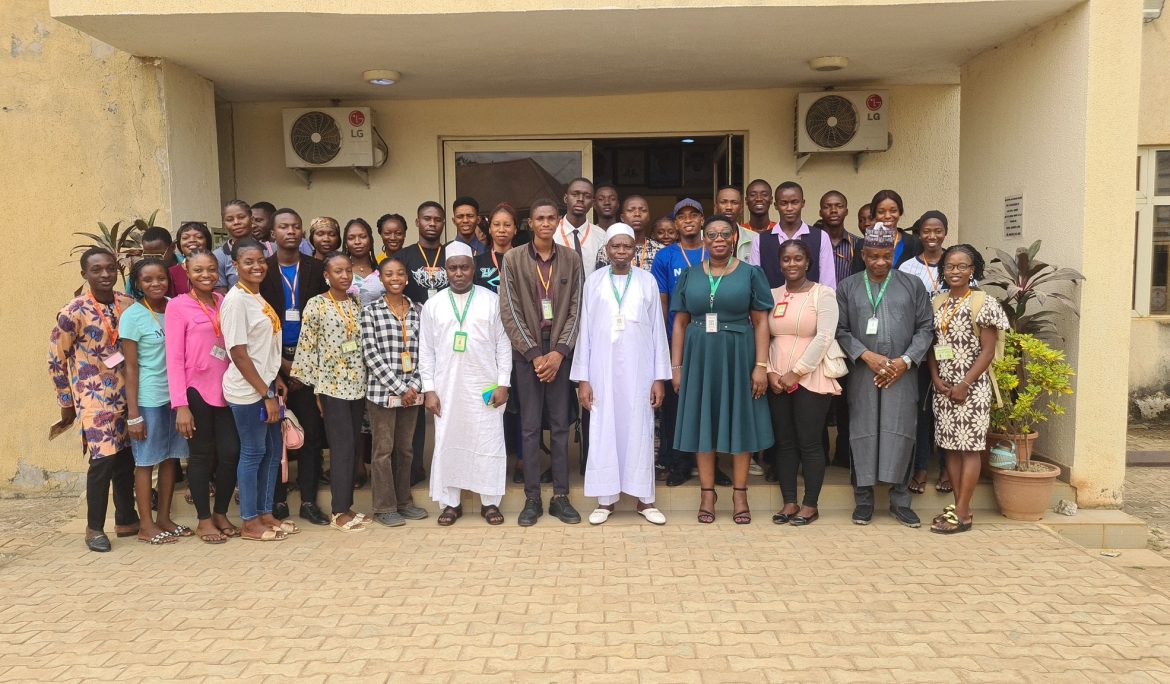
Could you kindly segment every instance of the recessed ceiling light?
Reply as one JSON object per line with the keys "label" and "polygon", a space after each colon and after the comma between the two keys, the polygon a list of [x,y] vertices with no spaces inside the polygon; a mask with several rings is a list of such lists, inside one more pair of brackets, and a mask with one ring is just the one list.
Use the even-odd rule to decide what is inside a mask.
{"label": "recessed ceiling light", "polygon": [[687,144],[692,144],[696,141],[692,138],[683,138],[680,143]]}
{"label": "recessed ceiling light", "polygon": [[847,67],[849,63],[848,58],[843,56],[823,56],[812,59],[808,62],[809,67],[814,71],[827,72],[835,71],[843,69]]}
{"label": "recessed ceiling light", "polygon": [[363,80],[372,85],[383,86],[390,86],[401,80],[402,76],[400,72],[391,70],[377,69],[372,70],[367,70],[362,73]]}

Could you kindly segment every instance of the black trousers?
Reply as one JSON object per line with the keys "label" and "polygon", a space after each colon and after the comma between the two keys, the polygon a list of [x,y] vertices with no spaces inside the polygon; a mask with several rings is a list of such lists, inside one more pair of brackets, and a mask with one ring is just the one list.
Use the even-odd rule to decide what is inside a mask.
{"label": "black trousers", "polygon": [[358,447],[361,442],[361,431],[365,407],[365,399],[348,400],[335,398],[322,394],[320,398],[324,428],[328,439],[330,451],[330,473],[331,507],[332,513],[336,514],[348,512],[352,508],[354,483],[358,453]]}
{"label": "black trousers", "polygon": [[[851,467],[851,449],[849,443],[849,411],[846,393],[845,384],[841,382],[841,395],[832,396],[826,416],[826,421],[822,436],[823,448],[827,459],[829,453],[833,453],[832,464],[843,467]],[[837,431],[835,448],[830,443],[827,420],[830,414],[834,417]]]}
{"label": "black trousers", "polygon": [[103,531],[110,497],[110,490],[112,485],[115,510],[115,524],[119,526],[128,526],[140,522],[135,508],[134,487],[134,463],[130,446],[113,455],[90,460],[86,479],[87,525],[90,530]]}
{"label": "black trousers", "polygon": [[414,435],[412,440],[413,453],[411,467],[416,470],[424,468],[424,455],[426,432],[426,410],[418,410],[417,415]]}
{"label": "black trousers", "polygon": [[[316,404],[316,395],[311,387],[303,386],[294,392],[290,392],[286,398],[286,409],[291,410],[301,424],[304,431],[304,442],[301,449],[289,453],[290,461],[294,456],[297,460],[297,482],[301,503],[316,503],[317,493],[322,467],[322,447],[324,427],[321,415]],[[277,480],[274,502],[284,504],[287,500],[287,485]]]}
{"label": "black trousers", "polygon": [[694,454],[680,451],[673,448],[678,402],[678,397],[671,382],[666,381],[664,399],[660,412],[660,436],[658,456],[658,463],[669,470],[680,470],[685,469],[689,473],[694,464]]}
{"label": "black trousers", "polygon": [[833,395],[815,393],[799,386],[795,392],[775,394],[769,391],[768,397],[776,443],[773,449],[784,504],[797,503],[797,473],[803,468],[805,488],[803,505],[814,508],[818,505],[819,496],[825,477],[826,461],[822,445],[821,433],[830,404]]}
{"label": "black trousers", "polygon": [[238,434],[230,407],[217,407],[207,404],[195,388],[187,388],[188,407],[194,419],[195,431],[188,441],[189,455],[187,470],[188,485],[198,518],[204,520],[210,518],[213,512],[210,503],[209,484],[211,465],[216,462],[216,479],[217,487],[214,505],[214,514],[225,515],[228,511],[236,484],[240,445]]}
{"label": "black trousers", "polygon": [[[550,433],[551,468],[553,477],[554,495],[568,495],[568,451],[570,414],[572,387],[569,378],[572,356],[565,357],[552,383],[543,383],[538,379],[533,364],[514,351],[513,360],[520,400],[523,452],[528,455],[524,460],[525,497],[530,498],[540,498],[541,492],[540,487],[541,469],[539,456],[542,432],[542,425],[546,407]],[[545,341],[542,346],[542,354],[550,351],[549,341]]]}

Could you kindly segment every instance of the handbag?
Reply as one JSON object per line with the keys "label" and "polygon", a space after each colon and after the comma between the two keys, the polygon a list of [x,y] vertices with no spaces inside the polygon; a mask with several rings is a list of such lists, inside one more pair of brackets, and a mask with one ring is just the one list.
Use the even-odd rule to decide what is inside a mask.
{"label": "handbag", "polygon": [[[826,378],[835,379],[841,378],[848,374],[848,366],[846,362],[846,356],[836,339],[831,339],[828,345],[824,356],[821,361],[822,373]],[[820,286],[818,284],[815,289],[816,294],[814,298],[814,308],[819,301]]]}
{"label": "handbag", "polygon": [[289,449],[295,450],[301,448],[304,442],[304,431],[296,417],[291,411],[285,410],[283,400],[280,401],[283,415],[281,422],[282,442],[281,471],[281,482],[288,483],[288,460],[287,453]]}
{"label": "handbag", "polygon": [[1016,444],[1013,442],[1005,440],[999,440],[989,451],[989,465],[994,468],[1012,470],[1016,468],[1018,459]]}

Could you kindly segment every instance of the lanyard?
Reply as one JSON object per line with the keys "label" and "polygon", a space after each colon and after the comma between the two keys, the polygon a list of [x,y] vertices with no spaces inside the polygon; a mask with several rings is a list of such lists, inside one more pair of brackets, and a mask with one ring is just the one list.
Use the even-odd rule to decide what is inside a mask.
{"label": "lanyard", "polygon": [[[348,338],[353,339],[356,334],[356,326],[354,322],[354,316],[350,313],[344,310],[340,303],[335,299],[330,290],[327,294],[338,314],[343,320]],[[352,302],[352,300],[347,297],[347,301]]]}
{"label": "lanyard", "polygon": [[847,233],[842,241],[847,248],[847,255],[843,256],[839,254],[837,256],[844,259],[847,263],[851,263],[853,259],[854,248],[853,247],[853,241]]}
{"label": "lanyard", "polygon": [[947,312],[940,317],[940,322],[939,326],[942,334],[945,336],[949,329],[950,323],[961,307],[964,301],[970,296],[972,291],[968,289],[967,293],[957,300],[953,298],[948,298],[948,303],[953,303],[953,306],[949,307]]}
{"label": "lanyard", "polygon": [[252,292],[244,285],[242,281],[237,281],[237,287],[257,299],[262,305],[263,312],[269,319],[272,324],[274,333],[280,332],[281,328],[280,319],[273,308],[268,303],[268,302],[257,294]]}
{"label": "lanyard", "polygon": [[633,279],[633,276],[632,272],[627,275],[627,280],[620,295],[619,295],[617,286],[614,280],[614,274],[611,266],[608,275],[612,290],[620,312],[621,305]]}
{"label": "lanyard", "polygon": [[636,265],[641,268],[645,268],[645,264],[648,253],[649,238],[644,242],[643,242],[641,250],[636,260]]}
{"label": "lanyard", "polygon": [[424,263],[428,271],[436,269],[438,264],[442,247],[438,248],[433,264],[428,258],[425,251],[421,246],[421,244],[416,244],[416,246],[420,252],[424,260]]}
{"label": "lanyard", "polygon": [[[189,294],[197,303],[210,322],[212,326],[217,339],[222,339],[223,335],[219,321],[219,313],[218,308],[208,309],[192,290]],[[211,315],[214,310],[215,316]],[[214,304],[214,296],[213,298],[213,306]]]}
{"label": "lanyard", "polygon": [[931,294],[938,294],[940,290],[938,282],[934,276],[934,272],[935,268],[928,264],[923,256],[918,256],[917,258],[924,266],[931,284]]}
{"label": "lanyard", "polygon": [[452,291],[448,288],[448,293],[450,302],[458,323],[460,331],[462,331],[464,322],[466,318],[469,307],[474,295],[475,288],[473,287],[469,292],[468,297],[464,305],[462,313],[459,312]]}
{"label": "lanyard", "polygon": [[278,263],[278,270],[285,285],[288,289],[290,293],[290,300],[291,304],[290,308],[295,309],[297,308],[297,286],[299,279],[299,267],[300,265],[299,260],[295,267],[294,277],[291,283],[285,276],[283,269]]}
{"label": "lanyard", "polygon": [[155,322],[158,327],[160,333],[163,333],[163,324],[156,313],[149,304],[145,298],[141,302],[151,315]]}
{"label": "lanyard", "polygon": [[407,326],[407,317],[409,316],[410,308],[409,304],[405,302],[403,314],[399,315],[394,309],[390,302],[389,295],[384,295],[383,298],[386,304],[387,308],[395,318],[399,321],[402,334],[404,348],[409,349],[409,340]]}
{"label": "lanyard", "polygon": [[713,269],[711,264],[708,260],[708,270],[707,274],[710,290],[710,298],[709,300],[710,308],[714,309],[714,302],[717,291],[722,280],[735,260],[733,256],[729,261],[722,274],[717,279],[713,277],[711,272]]}
{"label": "lanyard", "polygon": [[494,248],[489,250],[494,265],[498,273],[500,268],[499,263],[496,252],[495,252]]}
{"label": "lanyard", "polygon": [[540,261],[539,253],[537,259],[536,270],[544,291],[544,298],[551,298],[550,288],[553,278],[553,273],[555,266],[552,259],[548,260],[549,274],[547,278],[544,275],[542,267],[545,262]]}
{"label": "lanyard", "polygon": [[[566,246],[572,247],[572,243],[567,238],[564,227],[567,220],[563,219],[560,226],[560,233],[563,241]],[[584,233],[580,238],[580,242],[583,248],[591,231],[592,225],[587,222],[585,224],[586,228]],[[579,231],[579,228],[574,228],[574,231]]]}
{"label": "lanyard", "polygon": [[890,274],[886,274],[886,282],[881,283],[881,290],[878,290],[878,298],[874,299],[874,294],[873,289],[870,289],[869,282],[869,274],[866,274],[865,280],[866,282],[866,295],[869,299],[869,305],[874,309],[874,316],[878,316],[878,309],[881,304],[882,297],[886,297],[886,286],[889,285],[890,277],[894,275],[891,271]]}
{"label": "lanyard", "polygon": [[[688,267],[692,267],[694,264],[690,260],[686,249],[680,245],[680,251],[683,257],[686,262]],[[701,252],[700,262],[707,260],[707,253],[704,245]]]}
{"label": "lanyard", "polygon": [[[105,310],[104,305],[98,302],[91,291],[88,296],[94,306],[103,328],[107,334],[110,346],[118,344],[119,336],[116,327],[112,327]],[[116,296],[114,302],[110,305],[116,312]]]}

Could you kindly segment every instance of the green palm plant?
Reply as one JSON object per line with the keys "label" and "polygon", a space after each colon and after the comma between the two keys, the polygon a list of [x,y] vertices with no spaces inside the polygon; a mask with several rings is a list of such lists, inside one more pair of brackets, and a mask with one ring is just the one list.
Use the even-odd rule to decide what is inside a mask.
{"label": "green palm plant", "polygon": [[[158,210],[155,210],[147,220],[136,219],[123,228],[121,220],[110,226],[98,221],[99,232],[78,231],[73,234],[91,241],[75,245],[71,250],[70,254],[76,256],[94,247],[106,249],[115,255],[123,285],[125,287],[128,271],[135,258],[141,255],[141,235],[148,229],[154,226]],[[74,293],[79,294],[83,286]]]}
{"label": "green palm plant", "polygon": [[1057,319],[1063,314],[1069,313],[1079,318],[1079,304],[1063,291],[1082,282],[1086,278],[1076,269],[1057,267],[1037,258],[1042,242],[1038,240],[1027,248],[1018,248],[1014,257],[998,249],[992,249],[995,255],[980,285],[993,291],[997,296],[1014,330],[1019,333],[1030,334],[1055,347],[1061,347],[1064,340],[1056,325]]}

